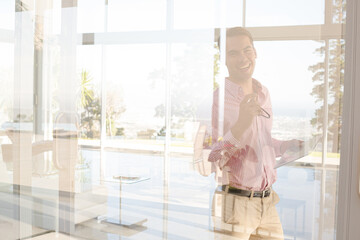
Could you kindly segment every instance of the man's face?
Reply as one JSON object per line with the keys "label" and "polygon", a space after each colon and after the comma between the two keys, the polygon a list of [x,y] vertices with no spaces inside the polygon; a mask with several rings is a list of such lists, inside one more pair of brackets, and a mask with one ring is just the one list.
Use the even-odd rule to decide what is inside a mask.
{"label": "man's face", "polygon": [[241,36],[228,37],[226,41],[226,65],[228,69],[230,79],[237,82],[241,81],[245,81],[251,79],[254,71],[255,66],[256,52],[248,36],[239,35]]}

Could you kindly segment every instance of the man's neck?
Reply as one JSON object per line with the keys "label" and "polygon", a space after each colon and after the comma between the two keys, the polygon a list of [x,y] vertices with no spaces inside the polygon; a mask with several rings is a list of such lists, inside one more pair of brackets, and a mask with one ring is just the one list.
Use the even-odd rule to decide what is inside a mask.
{"label": "man's neck", "polygon": [[232,79],[231,77],[228,79],[232,81],[241,87],[244,93],[244,95],[245,95],[253,93],[253,83],[252,78],[251,78],[247,80],[238,80],[238,81],[234,79]]}

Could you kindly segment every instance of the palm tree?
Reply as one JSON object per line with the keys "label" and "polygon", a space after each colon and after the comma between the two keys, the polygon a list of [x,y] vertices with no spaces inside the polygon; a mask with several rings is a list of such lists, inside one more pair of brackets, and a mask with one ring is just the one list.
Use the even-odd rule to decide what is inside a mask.
{"label": "palm tree", "polygon": [[[81,127],[84,132],[85,137],[90,138],[98,137],[100,134],[100,128],[99,130],[101,118],[101,105],[100,98],[96,96],[94,91],[92,82],[92,78],[89,72],[83,69],[81,73],[80,92],[80,103],[83,110],[81,113]],[[96,128],[97,124],[99,127]],[[98,124],[95,123],[98,122]]]}

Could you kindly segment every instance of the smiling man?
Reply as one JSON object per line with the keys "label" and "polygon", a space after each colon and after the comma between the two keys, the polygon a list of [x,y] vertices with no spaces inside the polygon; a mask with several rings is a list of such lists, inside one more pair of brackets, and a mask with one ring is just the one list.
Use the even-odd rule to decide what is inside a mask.
{"label": "smiling man", "polygon": [[223,206],[222,221],[233,226],[231,235],[235,235],[241,239],[283,239],[283,232],[281,223],[275,207],[279,200],[278,195],[271,189],[276,180],[275,158],[282,155],[288,147],[301,144],[299,140],[281,141],[271,138],[272,119],[272,107],[269,93],[266,87],[252,77],[255,68],[257,55],[251,34],[245,28],[237,27],[226,30],[226,64],[229,74],[225,81],[224,124],[224,133],[223,140],[214,144],[208,160],[214,162],[222,172],[222,178],[221,182],[224,193],[222,202]]}

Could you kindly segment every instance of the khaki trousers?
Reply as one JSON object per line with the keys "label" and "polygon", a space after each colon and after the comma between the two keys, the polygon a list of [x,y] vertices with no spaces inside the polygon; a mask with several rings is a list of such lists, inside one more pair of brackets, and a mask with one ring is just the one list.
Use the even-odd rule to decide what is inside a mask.
{"label": "khaki trousers", "polygon": [[256,240],[260,239],[273,240],[277,240],[284,239],[282,226],[275,206],[280,201],[278,196],[272,189],[272,191],[269,197],[262,198],[254,197],[252,198],[239,196],[227,193],[223,195],[222,204],[223,202],[222,216],[222,220],[224,223],[232,225],[232,230],[230,234],[240,239],[249,240],[247,239]]}

